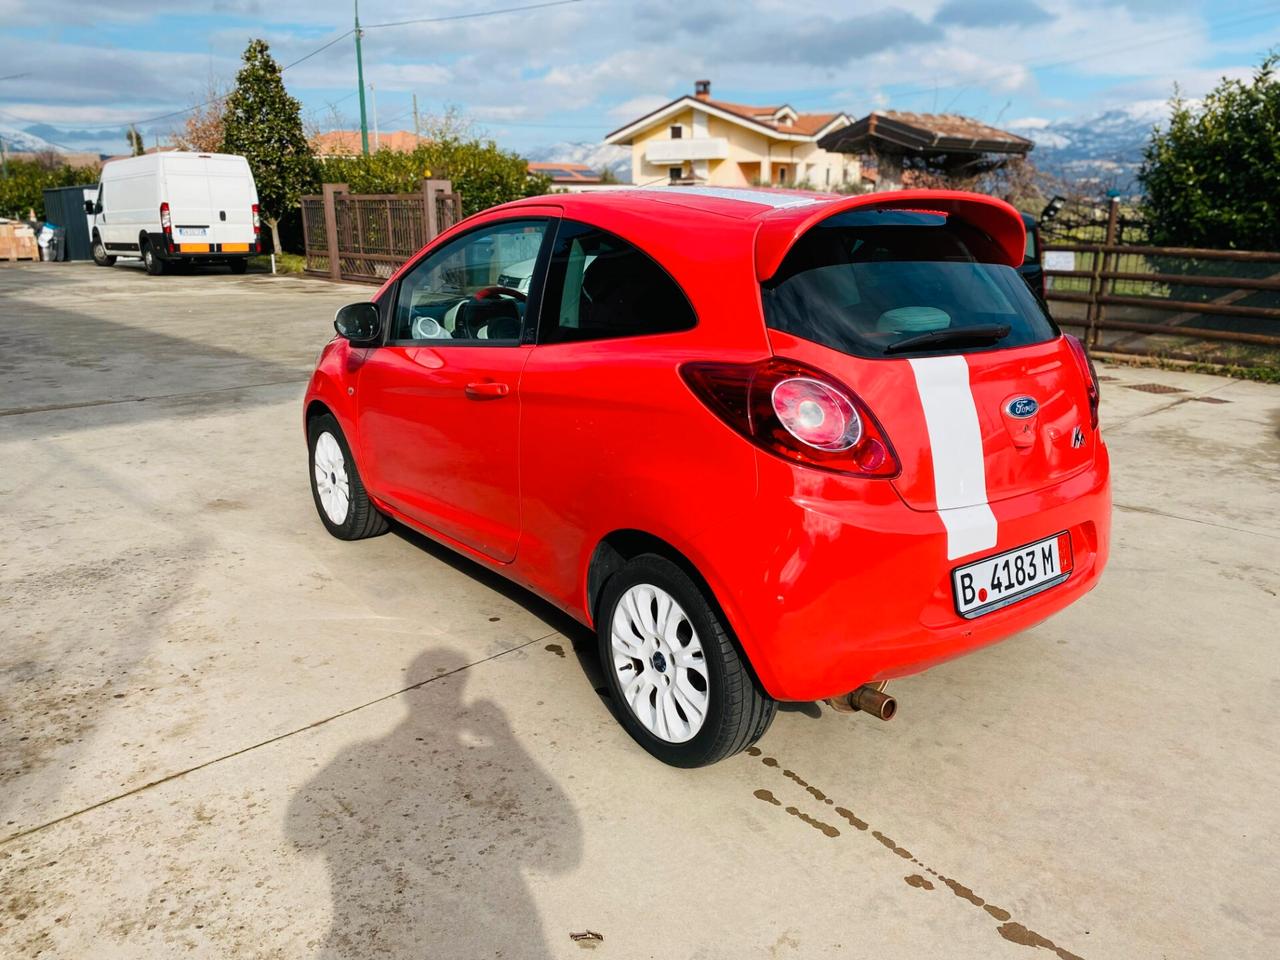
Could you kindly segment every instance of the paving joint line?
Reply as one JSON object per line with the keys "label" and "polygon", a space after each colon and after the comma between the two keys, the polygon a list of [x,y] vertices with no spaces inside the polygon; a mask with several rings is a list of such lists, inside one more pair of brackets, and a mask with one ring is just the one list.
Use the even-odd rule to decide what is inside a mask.
{"label": "paving joint line", "polygon": [[1122,511],[1171,519],[1204,525],[1237,533],[1255,536],[1270,539],[1280,540],[1280,535],[1237,527],[1209,520],[1170,513],[1149,507],[1114,503],[1114,507]]}
{"label": "paving joint line", "polygon": [[198,397],[249,389],[288,384],[307,383],[309,379],[304,377],[230,386],[193,392],[143,396],[133,396],[114,399],[87,401],[75,403],[55,404],[18,408],[10,408],[0,409],[0,417],[7,417],[123,404]]}
{"label": "paving joint line", "polygon": [[1163,412],[1200,397],[1211,396],[1238,381],[1229,381],[1208,390],[1177,398],[1168,403],[1156,408],[1113,423],[1108,425],[1108,430],[1113,431],[1150,416]]}
{"label": "paving joint line", "polygon": [[87,813],[212,766],[320,727],[369,707],[393,699],[406,693],[474,667],[479,666],[558,635],[560,631],[553,631],[545,635],[531,639],[500,652],[427,679],[289,731],[164,776],[53,819],[0,839],[1,847]]}

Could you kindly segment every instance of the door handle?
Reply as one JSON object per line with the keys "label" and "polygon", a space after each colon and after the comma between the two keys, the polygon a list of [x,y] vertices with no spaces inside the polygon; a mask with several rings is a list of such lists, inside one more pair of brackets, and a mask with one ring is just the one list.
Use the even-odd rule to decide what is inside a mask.
{"label": "door handle", "polygon": [[465,388],[465,395],[471,399],[478,400],[499,399],[509,394],[509,387],[506,383],[491,381],[469,382]]}

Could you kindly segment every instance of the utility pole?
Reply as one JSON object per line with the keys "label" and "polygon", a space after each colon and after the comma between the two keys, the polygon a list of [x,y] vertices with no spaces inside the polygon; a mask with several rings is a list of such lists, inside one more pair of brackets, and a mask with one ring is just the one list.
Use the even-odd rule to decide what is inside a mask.
{"label": "utility pole", "polygon": [[369,144],[364,87],[361,42],[362,32],[360,28],[358,16],[358,0],[354,0],[355,10],[354,32],[356,53],[361,124],[362,149],[364,156],[369,156]]}
{"label": "utility pole", "polygon": [[420,119],[416,94],[412,94],[414,130],[415,136],[415,147],[420,145]]}

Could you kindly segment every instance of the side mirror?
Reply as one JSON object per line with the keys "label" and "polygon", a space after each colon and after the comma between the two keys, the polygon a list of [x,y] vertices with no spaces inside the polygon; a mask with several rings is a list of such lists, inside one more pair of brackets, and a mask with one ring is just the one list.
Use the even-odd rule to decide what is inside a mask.
{"label": "side mirror", "polygon": [[96,205],[94,200],[85,200],[83,205],[85,213],[89,215],[94,215],[96,212]]}
{"label": "side mirror", "polygon": [[344,306],[337,311],[334,322],[334,327],[338,335],[354,344],[367,345],[378,339],[381,329],[381,320],[378,306],[371,302],[359,302]]}

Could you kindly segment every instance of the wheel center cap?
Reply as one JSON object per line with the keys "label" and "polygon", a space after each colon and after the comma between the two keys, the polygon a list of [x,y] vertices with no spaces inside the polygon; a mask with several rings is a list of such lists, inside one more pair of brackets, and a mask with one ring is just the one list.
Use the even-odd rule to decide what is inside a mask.
{"label": "wheel center cap", "polygon": [[655,670],[661,673],[665,672],[667,665],[667,660],[662,651],[656,651],[651,658],[651,663]]}

